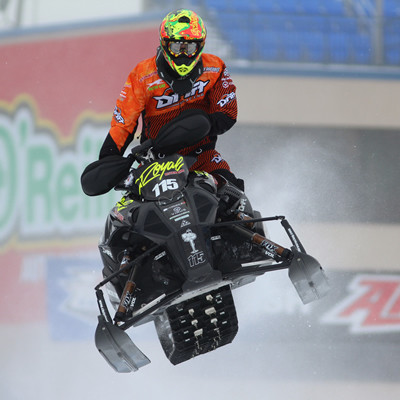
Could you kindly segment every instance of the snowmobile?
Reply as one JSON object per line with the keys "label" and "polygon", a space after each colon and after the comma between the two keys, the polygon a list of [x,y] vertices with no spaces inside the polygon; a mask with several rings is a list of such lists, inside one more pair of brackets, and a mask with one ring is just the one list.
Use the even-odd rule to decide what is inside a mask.
{"label": "snowmobile", "polygon": [[[255,281],[257,277],[272,271],[287,269],[289,277],[304,304],[326,296],[331,286],[319,262],[307,253],[285,216],[262,217],[252,206],[245,193],[223,177],[216,177],[202,171],[189,171],[196,158],[177,154],[178,149],[196,144],[206,136],[210,128],[209,119],[201,113],[191,114],[163,127],[156,139],[148,140],[133,149],[128,157],[110,156],[89,165],[82,175],[81,181],[84,192],[91,196],[105,193],[113,188],[124,192],[122,199],[110,210],[99,245],[103,267],[103,280],[94,288],[100,313],[95,334],[95,344],[100,353],[114,370],[122,373],[135,371],[151,362],[133,342],[126,332],[130,328],[153,321],[164,354],[174,366],[232,342],[238,331],[238,322],[232,290]],[[273,242],[266,232],[264,221],[280,221],[292,244],[290,249]],[[109,301],[115,310],[115,316],[111,316],[102,291],[103,287],[107,289]]]}

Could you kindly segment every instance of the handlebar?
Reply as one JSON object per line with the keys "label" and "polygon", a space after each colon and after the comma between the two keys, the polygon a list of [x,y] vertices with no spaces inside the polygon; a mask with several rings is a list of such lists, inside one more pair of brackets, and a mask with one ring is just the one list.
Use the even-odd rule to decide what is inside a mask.
{"label": "handlebar", "polygon": [[143,154],[148,152],[153,146],[153,142],[152,139],[147,139],[146,141],[139,145],[134,147],[131,149],[131,153],[134,159],[139,162],[142,162],[148,159]]}

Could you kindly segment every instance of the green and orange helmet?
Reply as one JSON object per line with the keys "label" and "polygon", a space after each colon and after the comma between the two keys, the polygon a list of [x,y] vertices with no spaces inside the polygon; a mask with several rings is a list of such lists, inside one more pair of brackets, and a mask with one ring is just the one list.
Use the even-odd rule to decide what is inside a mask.
{"label": "green and orange helmet", "polygon": [[202,20],[194,11],[183,9],[179,9],[169,13],[164,19],[160,26],[160,42],[162,51],[165,59],[174,72],[175,71],[183,78],[190,74],[200,59],[202,53],[204,48],[206,36],[206,30]]}

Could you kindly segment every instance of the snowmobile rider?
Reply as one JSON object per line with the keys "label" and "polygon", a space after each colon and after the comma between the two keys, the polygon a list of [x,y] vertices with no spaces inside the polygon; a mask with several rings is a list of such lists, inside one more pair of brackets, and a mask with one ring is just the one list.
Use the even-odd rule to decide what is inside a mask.
{"label": "snowmobile rider", "polygon": [[155,56],[141,62],[131,71],[116,103],[110,130],[100,150],[100,159],[112,155],[123,155],[127,147],[132,141],[138,125],[138,119],[142,115],[143,123],[141,143],[149,138],[154,139],[161,128],[184,112],[199,110],[207,115],[210,121],[211,129],[206,138],[195,145],[178,151],[182,155],[192,155],[198,158],[190,170],[199,170],[224,177],[244,191],[244,183],[231,172],[228,164],[215,149],[217,137],[230,129],[236,123],[237,113],[236,89],[223,61],[215,55],[203,53],[206,37],[206,31],[203,21],[195,12],[183,8],[171,12],[165,17],[160,26],[160,45]]}

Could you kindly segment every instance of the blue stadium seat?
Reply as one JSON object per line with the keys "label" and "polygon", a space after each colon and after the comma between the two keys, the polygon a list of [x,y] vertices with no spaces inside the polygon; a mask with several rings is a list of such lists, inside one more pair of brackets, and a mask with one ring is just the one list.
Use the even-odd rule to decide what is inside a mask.
{"label": "blue stadium seat", "polygon": [[324,58],[324,36],[327,29],[327,21],[326,17],[318,15],[305,15],[303,16],[296,16],[291,20],[294,30],[299,37],[301,48],[301,61],[314,62],[322,62]]}
{"label": "blue stadium seat", "polygon": [[302,61],[311,62],[323,62],[325,58],[324,51],[325,47],[324,42],[324,33],[308,32],[301,32],[300,35],[302,42],[302,46],[303,50],[302,55]]}
{"label": "blue stadium seat", "polygon": [[399,66],[400,64],[400,53],[398,50],[394,50],[392,49],[385,52],[385,62],[389,65],[394,65]]}
{"label": "blue stadium seat", "polygon": [[[371,27],[374,23],[363,18],[358,20],[345,14],[342,0],[250,0],[246,2],[242,0],[204,0],[213,10],[222,11],[217,15],[216,22],[224,37],[233,41],[237,57],[251,60],[317,62],[373,64],[373,48]],[[391,65],[400,65],[400,18],[387,17],[385,21],[385,61]],[[400,0],[385,0],[385,7],[391,10],[399,10],[400,16]],[[299,3],[303,5],[303,12],[299,12]],[[310,14],[305,13],[306,9]]]}
{"label": "blue stadium seat", "polygon": [[231,40],[233,45],[233,48],[239,59],[252,59],[253,43],[252,37],[248,31],[244,32],[241,32],[237,32],[231,36]]}
{"label": "blue stadium seat", "polygon": [[226,12],[220,20],[221,23],[228,28],[230,33],[235,33],[238,31],[244,32],[245,31],[249,32],[252,30],[251,19],[247,17],[244,17],[242,13],[238,12]]}
{"label": "blue stadium seat", "polygon": [[350,37],[349,33],[343,32],[332,32],[328,34],[329,43],[330,57],[330,61],[336,63],[347,63],[351,62],[351,44]]}
{"label": "blue stadium seat", "polygon": [[334,17],[329,16],[328,19],[328,30],[333,32],[337,32],[356,33],[358,28],[357,26],[357,22],[355,18],[336,16],[332,16]]}
{"label": "blue stadium seat", "polygon": [[386,63],[390,65],[395,65],[400,66],[400,20],[394,20],[385,24],[384,31],[384,55]]}
{"label": "blue stadium seat", "polygon": [[255,6],[253,0],[246,0],[248,1],[240,0],[205,0],[208,9],[225,12],[242,12],[246,13],[248,12],[255,11]]}
{"label": "blue stadium seat", "polygon": [[227,5],[225,1],[226,0],[205,0],[206,5],[208,9],[220,11],[224,11],[227,9]]}
{"label": "blue stadium seat", "polygon": [[385,0],[384,3],[384,15],[388,17],[393,17],[400,16],[400,1],[398,0]]}
{"label": "blue stadium seat", "polygon": [[295,30],[299,32],[313,32],[320,33],[326,31],[328,23],[326,16],[312,15],[296,15],[291,18],[291,22]]}
{"label": "blue stadium seat", "polygon": [[320,0],[302,0],[302,9],[304,13],[309,14],[321,14],[324,10],[324,9],[321,4]]}
{"label": "blue stadium seat", "polygon": [[345,10],[343,2],[343,0],[327,0],[323,2],[326,14],[331,15],[345,15]]}
{"label": "blue stadium seat", "polygon": [[[270,13],[274,13],[279,12],[279,1],[275,0],[254,0],[254,6],[256,10],[256,11]],[[247,0],[242,0],[245,1]]]}
{"label": "blue stadium seat", "polygon": [[301,5],[299,0],[281,0],[278,5],[279,9],[280,12],[290,14],[296,14],[300,12],[301,12]]}
{"label": "blue stadium seat", "polygon": [[279,51],[279,34],[271,31],[269,32],[264,32],[260,37],[255,44],[255,53],[258,59],[266,61],[275,61],[278,59]]}
{"label": "blue stadium seat", "polygon": [[224,18],[219,19],[218,22],[224,37],[232,43],[236,54],[240,58],[249,59],[254,46],[254,38],[251,30],[251,26],[250,22],[248,18],[243,18],[243,14],[238,12],[232,13],[228,12],[224,14]]}
{"label": "blue stadium seat", "polygon": [[282,61],[299,61],[301,53],[301,45],[299,36],[294,32],[283,32],[279,34],[279,45],[280,45]]}
{"label": "blue stadium seat", "polygon": [[286,15],[262,14],[255,14],[252,25],[256,31],[259,29],[266,30],[281,31],[285,31],[289,29],[291,25],[290,24],[290,17]]}
{"label": "blue stadium seat", "polygon": [[[253,10],[253,2],[249,0],[245,1],[241,0],[228,0],[228,2],[227,9],[236,12],[249,12]],[[243,15],[243,19],[247,16]]]}
{"label": "blue stadium seat", "polygon": [[358,34],[353,37],[354,43],[354,59],[356,63],[364,64],[368,64],[372,63],[372,55],[373,57],[371,35],[367,34]]}

